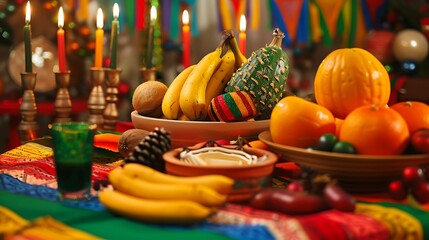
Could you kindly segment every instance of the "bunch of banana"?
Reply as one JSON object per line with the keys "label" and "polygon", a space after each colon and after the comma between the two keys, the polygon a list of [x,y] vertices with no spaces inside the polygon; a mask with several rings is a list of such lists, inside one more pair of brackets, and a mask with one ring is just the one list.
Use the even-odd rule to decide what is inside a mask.
{"label": "bunch of banana", "polygon": [[189,177],[185,177],[177,176],[166,174],[144,165],[133,163],[128,163],[123,166],[123,173],[133,178],[139,178],[151,182],[155,183],[174,184],[193,184],[197,183],[211,188],[221,194],[228,194],[231,192],[234,182],[234,180],[228,177],[221,175],[206,175]]}
{"label": "bunch of banana", "polygon": [[[214,51],[207,54],[196,64],[189,67],[184,70],[173,80],[164,96],[162,103],[162,109],[164,116],[168,119],[206,120],[207,115],[208,105],[213,97],[222,94],[228,81],[230,80],[238,65],[247,60],[237,47],[236,41],[231,32],[225,31],[220,45]],[[236,50],[232,45],[231,41],[235,43]]]}
{"label": "bunch of banana", "polygon": [[109,181],[114,189],[105,189],[99,195],[99,200],[108,209],[120,215],[133,219],[156,223],[189,223],[201,221],[210,216],[214,211],[216,207],[219,207],[226,203],[226,193],[230,191],[234,180],[221,176],[206,176],[187,178],[189,177],[182,177],[170,176],[143,165],[131,163],[127,163],[123,168],[117,168],[111,171],[108,176]]}
{"label": "bunch of banana", "polygon": [[247,58],[244,56],[239,48],[237,41],[232,31],[233,30],[225,30],[223,34],[227,41],[226,41],[229,45],[234,54],[235,58],[235,70],[239,69],[242,65],[243,63],[247,62]]}

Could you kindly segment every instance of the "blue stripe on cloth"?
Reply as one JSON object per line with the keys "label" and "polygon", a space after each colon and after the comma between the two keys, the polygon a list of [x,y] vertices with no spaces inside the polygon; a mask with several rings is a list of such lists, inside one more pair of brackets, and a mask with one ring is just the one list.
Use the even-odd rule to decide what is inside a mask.
{"label": "blue stripe on cloth", "polygon": [[[79,208],[96,211],[105,211],[104,206],[99,202],[97,197],[92,197],[88,200],[84,201],[68,202],[61,202],[58,198],[57,191],[56,189],[40,185],[32,185],[21,181],[7,174],[0,174],[0,190],[15,194],[19,194],[46,200],[51,201],[60,202],[67,206]],[[191,227],[171,225],[168,226],[164,225],[152,224],[152,225],[167,229],[188,229],[192,228],[202,230],[218,233],[239,240],[256,240],[260,239],[269,240],[274,240],[275,238],[268,228],[264,225],[252,224],[242,224],[238,225],[228,224],[216,224],[206,222],[194,225]]]}
{"label": "blue stripe on cloth", "polygon": [[24,195],[46,200],[60,202],[67,206],[74,207],[96,211],[104,211],[105,209],[103,205],[99,202],[97,197],[95,195],[87,200],[77,201],[59,201],[57,190],[49,187],[38,185],[32,185],[21,181],[9,175],[5,174],[0,174],[0,190],[6,191],[11,193]]}

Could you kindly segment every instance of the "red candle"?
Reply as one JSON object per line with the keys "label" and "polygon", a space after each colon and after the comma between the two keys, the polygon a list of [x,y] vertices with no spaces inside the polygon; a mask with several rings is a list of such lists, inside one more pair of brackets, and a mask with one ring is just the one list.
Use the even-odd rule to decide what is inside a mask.
{"label": "red candle", "polygon": [[239,42],[239,46],[240,50],[243,55],[246,55],[246,19],[244,15],[241,15],[240,21],[240,25]]}
{"label": "red candle", "polygon": [[58,26],[57,37],[58,51],[59,71],[62,72],[66,72],[67,70],[66,62],[65,45],[65,36],[63,27],[64,25],[64,16],[63,9],[64,8],[60,7],[58,15]]}
{"label": "red candle", "polygon": [[189,19],[189,15],[187,10],[184,10],[182,16],[182,21],[183,25],[182,26],[182,46],[183,52],[182,57],[183,55],[182,61],[183,67],[186,68],[190,66],[191,57],[190,54],[190,32]]}

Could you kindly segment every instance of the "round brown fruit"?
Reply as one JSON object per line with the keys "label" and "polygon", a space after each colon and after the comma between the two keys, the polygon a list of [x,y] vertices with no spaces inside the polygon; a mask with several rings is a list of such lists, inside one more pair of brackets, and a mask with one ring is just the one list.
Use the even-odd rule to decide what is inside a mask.
{"label": "round brown fruit", "polygon": [[151,117],[155,117],[157,118],[162,116],[162,101],[168,87],[164,83],[157,81],[147,81],[139,85],[135,90],[132,99],[132,104],[134,109],[141,115]]}

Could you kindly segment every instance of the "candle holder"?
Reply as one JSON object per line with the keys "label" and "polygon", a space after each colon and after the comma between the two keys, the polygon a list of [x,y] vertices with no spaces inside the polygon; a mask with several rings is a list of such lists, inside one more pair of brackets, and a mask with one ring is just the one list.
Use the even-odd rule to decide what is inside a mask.
{"label": "candle holder", "polygon": [[40,133],[40,128],[36,121],[37,113],[37,107],[34,93],[34,89],[36,82],[36,73],[30,72],[21,73],[21,83],[23,91],[22,101],[20,105],[21,120],[18,126],[19,136],[21,144],[34,139],[38,138]]}
{"label": "candle holder", "polygon": [[104,94],[103,86],[105,75],[105,69],[101,68],[92,67],[90,70],[90,74],[91,81],[93,86],[88,99],[88,107],[89,113],[88,122],[96,124],[97,129],[101,129],[104,121],[103,114],[106,104],[106,100]]}
{"label": "candle holder", "polygon": [[63,72],[55,72],[55,78],[57,90],[57,92],[54,104],[56,117],[55,118],[55,122],[67,122],[71,121],[70,114],[72,110],[72,104],[69,93],[68,88],[70,80],[70,71],[67,71]]}
{"label": "candle holder", "polygon": [[147,81],[156,80],[156,68],[152,67],[153,68],[148,69],[145,67],[144,67],[140,69],[140,78],[142,83]]}
{"label": "candle holder", "polygon": [[117,120],[119,115],[117,108],[118,97],[117,96],[119,92],[117,87],[119,83],[120,79],[120,75],[122,71],[121,69],[106,69],[106,100],[107,104],[103,114],[104,118],[104,124],[102,128],[112,130],[116,129]]}

